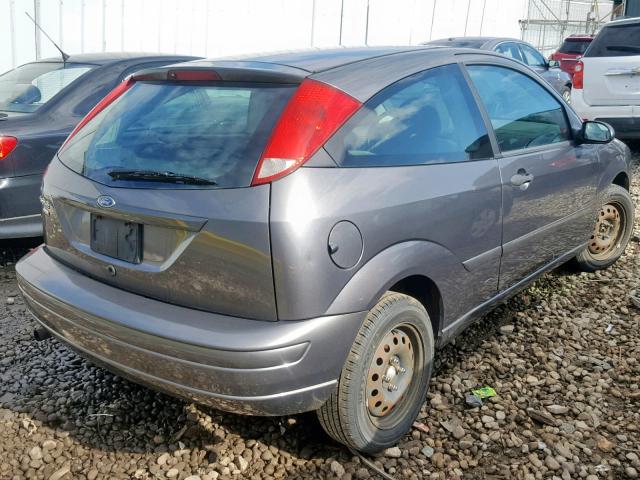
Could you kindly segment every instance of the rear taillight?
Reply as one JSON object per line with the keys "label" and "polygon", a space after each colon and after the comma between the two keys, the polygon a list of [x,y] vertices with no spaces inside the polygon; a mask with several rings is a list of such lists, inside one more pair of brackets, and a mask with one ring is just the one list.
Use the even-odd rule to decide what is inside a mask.
{"label": "rear taillight", "polygon": [[97,104],[88,113],[77,125],[66,139],[61,148],[64,148],[67,143],[88,123],[109,105],[130,88],[134,82],[133,78],[129,77],[110,92]]}
{"label": "rear taillight", "polygon": [[314,80],[305,79],[290,99],[273,131],[270,139],[261,157],[251,185],[258,185],[270,182],[289,174],[305,163],[362,104],[347,94],[328,85]]}
{"label": "rear taillight", "polygon": [[18,143],[18,139],[14,137],[10,136],[0,136],[0,160],[5,159],[15,148]]}
{"label": "rear taillight", "polygon": [[572,82],[572,89],[583,89],[584,73],[584,66],[583,62],[579,61],[575,64]]}

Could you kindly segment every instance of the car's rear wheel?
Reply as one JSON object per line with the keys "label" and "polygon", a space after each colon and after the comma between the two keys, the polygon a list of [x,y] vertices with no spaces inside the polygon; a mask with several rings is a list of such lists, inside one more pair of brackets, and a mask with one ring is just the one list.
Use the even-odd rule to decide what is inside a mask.
{"label": "car's rear wheel", "polygon": [[571,102],[571,88],[568,86],[566,86],[562,89],[561,94],[566,103],[570,104]]}
{"label": "car's rear wheel", "polygon": [[403,294],[388,292],[369,313],[354,342],[341,374],[337,389],[318,411],[319,420],[326,432],[336,440],[354,449],[369,453],[374,453],[393,445],[409,430],[423,403],[430,379],[434,354],[434,340],[430,319],[424,307],[416,299]]}
{"label": "car's rear wheel", "polygon": [[592,234],[586,247],[576,258],[576,263],[580,269],[591,272],[609,267],[622,255],[628,243],[633,230],[634,208],[633,202],[628,191],[617,185],[610,185],[604,192],[602,200],[602,206],[598,213]]}

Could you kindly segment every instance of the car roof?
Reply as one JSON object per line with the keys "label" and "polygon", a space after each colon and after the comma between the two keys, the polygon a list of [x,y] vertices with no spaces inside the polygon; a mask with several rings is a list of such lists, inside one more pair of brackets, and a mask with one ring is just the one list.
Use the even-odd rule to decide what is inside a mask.
{"label": "car roof", "polygon": [[[103,52],[99,53],[71,54],[66,61],[68,63],[84,63],[98,65],[105,65],[111,63],[126,61],[151,60],[155,59],[160,60],[166,59],[170,60],[174,59],[184,61],[184,59],[199,59],[203,57],[185,55],[139,52]],[[29,63],[63,63],[62,57],[58,56],[39,60]]]}
{"label": "car roof", "polygon": [[522,43],[527,43],[522,40],[506,37],[475,36],[468,36],[466,37],[451,37],[425,42],[424,45],[437,45],[457,47],[476,48],[480,49],[485,48],[489,48],[505,41],[510,41]]}
{"label": "car roof", "polygon": [[614,20],[611,21],[602,26],[602,28],[618,26],[619,25],[631,24],[640,23],[640,17],[629,17],[627,18],[622,18]]}
{"label": "car roof", "polygon": [[221,62],[236,62],[261,63],[291,67],[311,73],[317,73],[353,63],[374,58],[417,50],[425,50],[426,46],[382,46],[380,47],[353,47],[319,48],[258,54],[254,54],[199,61],[193,64],[205,66]]}

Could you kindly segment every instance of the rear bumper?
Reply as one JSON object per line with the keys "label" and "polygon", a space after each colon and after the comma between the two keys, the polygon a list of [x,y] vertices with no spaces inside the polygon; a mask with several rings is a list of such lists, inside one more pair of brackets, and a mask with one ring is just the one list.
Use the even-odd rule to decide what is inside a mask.
{"label": "rear bumper", "polygon": [[0,178],[0,239],[42,236],[41,206],[39,202],[39,197],[42,180],[42,175],[30,175],[17,177]]}
{"label": "rear bumper", "polygon": [[586,103],[583,94],[583,90],[573,88],[571,96],[571,105],[578,115],[583,119],[603,121],[611,125],[615,130],[617,138],[624,139],[636,139],[640,138],[640,116],[635,115],[637,107],[623,105],[599,106],[593,106]]}
{"label": "rear bumper", "polygon": [[0,239],[22,238],[42,236],[43,232],[42,222],[42,218],[40,213],[36,214],[10,218],[0,218]]}
{"label": "rear bumper", "polygon": [[296,321],[257,321],[208,313],[168,304],[129,293],[93,280],[63,265],[50,257],[45,248],[39,248],[17,264],[18,283],[28,305],[37,320],[56,336],[93,361],[135,381],[170,394],[232,412],[262,415],[283,415],[318,409],[333,391],[351,345],[366,313],[362,312]]}

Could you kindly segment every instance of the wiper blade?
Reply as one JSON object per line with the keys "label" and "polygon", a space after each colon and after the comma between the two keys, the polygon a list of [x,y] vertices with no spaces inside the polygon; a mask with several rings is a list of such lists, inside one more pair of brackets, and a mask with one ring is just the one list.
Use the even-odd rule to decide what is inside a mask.
{"label": "wiper blade", "polygon": [[608,50],[621,51],[632,52],[640,52],[640,47],[635,46],[623,45],[610,45],[605,47]]}
{"label": "wiper blade", "polygon": [[115,180],[134,180],[151,181],[182,184],[197,185],[218,185],[215,181],[200,177],[187,175],[166,171],[136,170],[113,170],[107,174]]}

